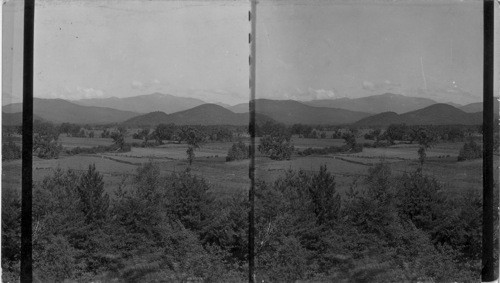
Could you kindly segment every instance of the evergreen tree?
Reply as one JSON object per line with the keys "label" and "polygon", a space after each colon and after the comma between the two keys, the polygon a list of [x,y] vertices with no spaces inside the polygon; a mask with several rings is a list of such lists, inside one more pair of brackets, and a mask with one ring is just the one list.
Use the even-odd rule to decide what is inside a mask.
{"label": "evergreen tree", "polygon": [[103,177],[100,173],[96,171],[95,164],[89,166],[87,172],[82,175],[77,189],[80,197],[82,207],[81,208],[86,218],[87,224],[100,222],[106,218],[109,205],[109,196],[104,191],[104,186]]}

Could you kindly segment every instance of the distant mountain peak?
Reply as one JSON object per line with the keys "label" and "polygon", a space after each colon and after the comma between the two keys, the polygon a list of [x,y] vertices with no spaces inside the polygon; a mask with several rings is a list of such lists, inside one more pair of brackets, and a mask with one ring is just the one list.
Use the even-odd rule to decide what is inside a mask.
{"label": "distant mountain peak", "polygon": [[311,106],[335,108],[371,113],[375,114],[390,111],[401,113],[423,108],[430,105],[437,103],[436,101],[426,98],[405,96],[405,95],[386,92],[385,93],[357,98],[352,98],[348,99],[344,98],[331,99],[313,100],[304,103]]}
{"label": "distant mountain peak", "polygon": [[404,123],[408,125],[450,125],[454,124],[471,125],[478,125],[482,123],[482,117],[481,113],[467,113],[451,105],[443,103],[437,103],[424,108],[400,114],[392,112],[386,112],[378,114],[362,119],[355,123],[355,125],[362,126],[387,126],[391,124],[399,124]]}
{"label": "distant mountain peak", "polygon": [[77,104],[87,106],[94,106],[107,107],[125,111],[131,111],[141,113],[148,113],[156,111],[162,111],[168,114],[192,108],[199,105],[205,104],[206,102],[202,100],[194,98],[175,96],[170,94],[166,94],[158,92],[136,96],[119,98],[102,98],[86,99],[75,101],[73,102]]}
{"label": "distant mountain peak", "polygon": [[219,105],[211,103],[207,103],[189,109],[169,114],[159,111],[137,116],[130,119],[124,122],[125,125],[142,126],[153,126],[162,123],[166,124],[171,123],[178,125],[248,125],[249,121],[249,113],[235,113]]}

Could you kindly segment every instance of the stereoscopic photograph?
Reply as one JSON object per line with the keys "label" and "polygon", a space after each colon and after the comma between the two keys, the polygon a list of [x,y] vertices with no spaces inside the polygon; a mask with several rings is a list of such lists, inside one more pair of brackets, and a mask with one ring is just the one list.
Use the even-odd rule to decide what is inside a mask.
{"label": "stereoscopic photograph", "polygon": [[[483,86],[483,1],[475,0],[333,0],[221,0],[85,1],[36,0],[35,5],[33,58],[32,205],[32,274],[34,282],[481,282],[483,243],[483,163],[484,159]],[[24,1],[3,0],[2,53],[2,282],[19,282],[21,271],[21,204],[22,178],[23,97],[23,55]],[[495,259],[498,253],[498,100],[494,98],[494,195]]]}

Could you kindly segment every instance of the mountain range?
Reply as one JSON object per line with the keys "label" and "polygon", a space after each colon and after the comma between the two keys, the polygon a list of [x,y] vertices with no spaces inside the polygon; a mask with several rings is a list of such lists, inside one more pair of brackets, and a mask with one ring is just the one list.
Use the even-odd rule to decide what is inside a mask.
{"label": "mountain range", "polygon": [[368,113],[335,108],[309,106],[294,100],[280,100],[258,99],[255,102],[255,112],[258,114],[262,114],[276,121],[289,125],[298,123],[305,124],[312,124],[316,125],[325,124],[346,124],[354,122],[370,115]]}
{"label": "mountain range", "polygon": [[310,106],[321,107],[338,108],[347,110],[365,112],[375,114],[391,111],[399,114],[423,108],[437,103],[436,101],[426,98],[414,97],[410,97],[398,94],[386,93],[383,94],[351,99],[352,98],[324,99],[320,100],[304,101],[303,103]]}
{"label": "mountain range", "polygon": [[113,108],[118,110],[135,112],[138,113],[148,113],[157,111],[161,111],[168,114],[192,108],[206,103],[205,101],[194,98],[173,96],[169,94],[154,93],[152,94],[142,95],[131,97],[119,98],[115,97],[105,98],[97,98],[76,100],[71,102],[84,106],[92,106]]}
{"label": "mountain range", "polygon": [[154,126],[161,123],[167,124],[169,123],[173,123],[177,125],[249,125],[249,113],[235,113],[221,106],[214,104],[204,104],[190,109],[169,114],[159,111],[149,113],[126,120],[122,125],[131,126]]}
{"label": "mountain range", "polygon": [[[465,105],[461,107],[458,107],[462,110],[468,113],[480,112],[483,111],[483,103],[481,102],[476,102],[478,103],[473,103]],[[494,109],[497,109],[498,112],[499,107],[499,103],[497,99],[494,99]]]}
{"label": "mountain range", "polygon": [[402,114],[398,114],[394,112],[385,112],[368,117],[358,121],[353,125],[362,126],[387,126],[391,124],[399,124],[404,123],[408,125],[443,125],[450,124],[473,125],[477,125],[482,124],[482,112],[469,113],[447,104],[439,103],[418,110],[412,111]]}
{"label": "mountain range", "polygon": [[[22,113],[23,112],[9,113],[2,112],[2,125],[5,126],[18,126],[22,125],[23,116]],[[43,120],[42,118],[36,115],[34,115],[33,120]]]}
{"label": "mountain range", "polygon": [[[101,124],[122,122],[128,119],[139,115],[139,113],[128,111],[123,111],[111,108],[90,106],[86,106],[78,105],[62,99],[48,99],[34,98],[33,103],[34,115],[51,122],[58,123],[69,122],[67,123],[90,124]],[[3,106],[1,111],[4,113],[17,113],[22,112],[22,103],[16,103]]]}
{"label": "mountain range", "polygon": [[[257,120],[269,119],[290,125],[295,123],[310,124],[330,124],[387,125],[392,123],[423,124],[479,124],[482,111],[482,103],[474,103],[463,106],[438,103],[430,99],[404,96],[395,94],[386,93],[369,97],[350,99],[346,98],[327,100],[314,100],[306,102],[301,102],[293,100],[281,100],[259,99],[255,100]],[[248,103],[223,107],[218,104],[210,104],[198,99],[179,97],[157,93],[135,97],[80,100],[76,103],[60,99],[34,99],[34,114],[37,118],[57,123],[66,122],[84,124],[124,123],[128,125],[155,125],[159,123],[210,125],[220,124],[231,125],[247,125],[249,120]],[[14,103],[2,107],[3,125],[19,125],[22,120],[22,103]],[[124,109],[136,109],[138,112],[115,109],[116,107]],[[172,113],[153,109],[164,109],[169,108]],[[81,103],[96,104],[101,106],[86,106]],[[351,110],[360,108],[366,111]],[[119,101],[115,105],[111,101]],[[351,109],[340,108],[340,106]],[[409,111],[405,109],[414,109]]]}

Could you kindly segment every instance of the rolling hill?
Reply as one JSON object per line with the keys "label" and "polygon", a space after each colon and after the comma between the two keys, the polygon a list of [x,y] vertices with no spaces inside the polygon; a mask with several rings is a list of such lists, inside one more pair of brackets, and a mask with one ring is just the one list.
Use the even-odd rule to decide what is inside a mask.
{"label": "rolling hill", "polygon": [[[154,126],[161,123],[167,124],[169,123],[173,123],[177,125],[249,125],[249,113],[235,113],[217,104],[204,104],[199,106],[186,110],[170,114],[158,111],[138,116],[125,121],[123,124],[127,126]],[[260,120],[269,118],[257,114],[256,119]]]}
{"label": "rolling hill", "polygon": [[249,104],[247,103],[240,103],[242,104],[233,105],[235,106],[225,107],[235,113],[248,113],[249,111]]}
{"label": "rolling hill", "polygon": [[179,97],[167,94],[154,93],[152,94],[121,98],[114,97],[108,98],[98,98],[77,100],[72,102],[80,105],[106,107],[124,111],[130,111],[140,113],[148,113],[157,111],[161,111],[168,114],[192,108],[207,103],[199,99],[184,97]]}
{"label": "rolling hill", "polygon": [[352,123],[369,115],[368,113],[325,107],[317,107],[309,106],[293,100],[280,100],[258,99],[255,101],[256,114],[262,114],[278,122],[284,123],[289,125],[297,123],[318,125],[323,124],[347,124]]}
{"label": "rolling hill", "polygon": [[404,96],[404,95],[388,93],[352,99],[348,98],[330,99],[306,101],[302,103],[310,106],[336,108],[377,114],[384,112],[395,112],[399,114],[423,108],[438,103],[431,99],[425,98]]}
{"label": "rolling hill", "polygon": [[[465,112],[470,113],[479,112],[483,111],[483,102],[476,102],[478,103],[473,103],[465,105],[459,108]],[[497,110],[495,111],[498,112],[499,108],[499,103],[497,99],[494,99],[494,106]]]}
{"label": "rolling hill", "polygon": [[[22,112],[12,113],[8,113],[2,112],[2,126],[22,126],[22,122],[23,118],[22,116]],[[34,115],[33,119],[36,120],[43,120],[43,119],[36,115]]]}
{"label": "rolling hill", "polygon": [[[138,115],[138,113],[127,111],[123,111],[110,108],[89,106],[83,106],[72,103],[62,99],[48,99],[34,98],[34,105],[33,103],[34,115],[43,119],[55,123],[61,123],[65,122],[83,124],[103,124],[121,122],[130,118]],[[3,106],[2,109],[4,113],[10,113],[10,114],[22,112],[22,103],[16,103]]]}
{"label": "rolling hill", "polygon": [[360,126],[387,126],[391,124],[397,124],[404,123],[408,125],[445,125],[449,124],[478,125],[482,123],[482,112],[471,113],[467,113],[457,108],[447,104],[438,103],[421,109],[402,114],[398,114],[393,112],[386,112],[374,115],[360,120],[353,124]]}

